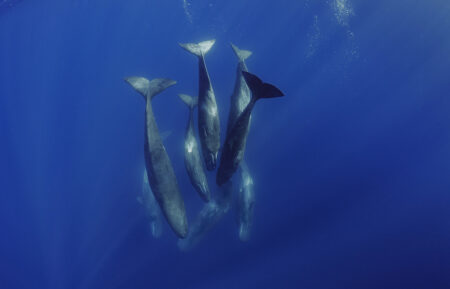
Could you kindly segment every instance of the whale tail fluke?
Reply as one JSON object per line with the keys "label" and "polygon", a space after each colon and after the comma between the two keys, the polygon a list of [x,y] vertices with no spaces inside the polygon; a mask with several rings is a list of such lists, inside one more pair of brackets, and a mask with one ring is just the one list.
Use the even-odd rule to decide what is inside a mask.
{"label": "whale tail fluke", "polygon": [[233,50],[237,57],[238,57],[239,61],[243,61],[245,60],[252,55],[252,52],[247,50],[242,50],[240,49],[232,43],[230,43]]}
{"label": "whale tail fluke", "polygon": [[195,43],[188,43],[184,44],[180,43],[179,45],[186,50],[191,53],[199,57],[201,57],[205,55],[211,48],[214,44],[215,43],[215,39],[212,40],[204,41],[197,44]]}
{"label": "whale tail fluke", "polygon": [[169,79],[160,78],[154,79],[150,81],[143,77],[136,77],[126,77],[125,80],[128,83],[137,91],[143,96],[145,100],[148,98],[152,99],[153,97],[172,85],[176,84],[176,81]]}
{"label": "whale tail fluke", "polygon": [[196,97],[192,97],[188,95],[184,94],[179,94],[180,99],[190,108],[193,109],[198,103],[198,98]]}
{"label": "whale tail fluke", "polygon": [[272,98],[284,96],[284,95],[278,88],[273,85],[268,83],[264,83],[256,76],[250,73],[243,71],[242,73],[244,77],[247,84],[252,92],[253,96],[256,100],[262,98]]}

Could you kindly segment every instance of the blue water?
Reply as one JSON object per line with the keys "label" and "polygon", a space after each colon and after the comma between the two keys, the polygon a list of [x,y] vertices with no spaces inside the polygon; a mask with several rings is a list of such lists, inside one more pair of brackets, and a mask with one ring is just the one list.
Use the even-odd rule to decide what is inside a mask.
{"label": "blue water", "polygon": [[[99,1],[75,0],[7,1],[0,1],[0,288],[78,288],[138,289],[143,288],[306,288],[450,288],[450,1],[278,0],[235,0]],[[229,46],[229,41],[254,53],[246,62],[250,71],[281,88],[286,97],[259,101],[254,110],[245,156],[255,183],[256,202],[252,234],[249,243],[239,242],[234,214],[231,210],[191,252],[179,252],[175,235],[166,224],[161,239],[151,238],[145,212],[136,200],[142,189],[144,125],[144,101],[124,80],[124,76],[170,77],[179,83],[155,98],[153,105],[159,129],[173,131],[165,143],[180,185],[191,224],[203,204],[190,184],[183,163],[183,139],[188,113],[176,93],[197,94],[197,59],[179,47],[178,42],[196,42],[213,38],[218,39],[206,58],[217,99],[222,128],[225,132],[230,96],[233,89],[237,60]]]}

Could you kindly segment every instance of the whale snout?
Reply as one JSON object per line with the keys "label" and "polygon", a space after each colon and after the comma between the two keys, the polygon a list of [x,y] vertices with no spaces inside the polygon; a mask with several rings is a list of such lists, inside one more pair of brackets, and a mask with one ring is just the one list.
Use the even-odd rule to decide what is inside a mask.
{"label": "whale snout", "polygon": [[188,233],[188,226],[186,218],[184,216],[178,220],[178,223],[173,224],[173,228],[177,236],[181,239],[183,239],[187,237]]}

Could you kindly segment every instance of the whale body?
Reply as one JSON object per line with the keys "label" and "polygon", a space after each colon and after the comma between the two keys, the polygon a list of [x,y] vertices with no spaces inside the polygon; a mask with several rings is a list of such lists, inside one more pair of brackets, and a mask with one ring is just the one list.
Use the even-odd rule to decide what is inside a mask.
{"label": "whale body", "polygon": [[188,124],[186,130],[184,147],[185,151],[184,156],[184,161],[186,169],[190,179],[191,183],[202,199],[207,203],[210,199],[210,192],[203,164],[199,150],[197,141],[195,135],[194,123],[193,116],[193,111],[197,103],[197,99],[185,94],[180,94],[179,96],[184,103],[188,106],[189,110],[189,115]]}
{"label": "whale body", "polygon": [[154,96],[176,83],[174,80],[158,78],[150,81],[143,77],[129,77],[124,80],[143,96],[146,102],[145,125],[145,137],[144,150],[145,162],[149,183],[152,191],[167,221],[175,233],[180,238],[185,238],[188,232],[188,226],[185,209],[184,202],[181,196],[176,176],[173,169],[172,165],[162,141],[154,115],[151,102]]}
{"label": "whale body", "polygon": [[247,50],[242,50],[233,44],[230,44],[233,50],[238,59],[238,62],[236,70],[236,77],[234,89],[230,99],[230,106],[227,125],[227,135],[233,126],[236,120],[243,111],[250,101],[251,97],[251,93],[249,88],[242,74],[243,71],[248,71],[245,61],[247,58],[251,56],[252,52]]}
{"label": "whale body", "polygon": [[216,40],[209,40],[196,44],[192,43],[182,44],[178,44],[184,49],[198,57],[199,65],[199,79],[198,102],[198,128],[203,157],[205,161],[207,170],[210,171],[216,169],[217,157],[220,146],[220,124],[218,110],[214,92],[207,69],[204,57],[214,44]]}
{"label": "whale body", "polygon": [[239,229],[239,239],[242,241],[247,241],[249,240],[251,228],[253,223],[254,205],[255,200],[254,185],[253,180],[250,174],[247,166],[245,162],[243,161],[240,166],[240,170],[241,182],[240,187],[237,198],[237,218]]}
{"label": "whale body", "polygon": [[272,98],[284,96],[284,95],[278,88],[271,84],[264,83],[256,76],[250,73],[243,71],[242,73],[252,93],[252,97],[250,101],[243,111],[236,120],[226,137],[225,142],[222,149],[222,153],[220,159],[220,164],[216,176],[216,183],[220,186],[229,181],[237,169],[244,156],[244,154],[249,127],[250,118],[252,110],[257,100],[264,98]]}

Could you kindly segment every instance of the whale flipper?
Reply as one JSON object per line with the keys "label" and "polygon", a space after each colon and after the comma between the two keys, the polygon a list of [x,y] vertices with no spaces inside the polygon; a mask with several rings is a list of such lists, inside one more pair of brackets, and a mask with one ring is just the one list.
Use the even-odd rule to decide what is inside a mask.
{"label": "whale flipper", "polygon": [[186,50],[191,53],[199,57],[201,57],[205,55],[211,48],[214,44],[215,43],[215,39],[212,40],[204,41],[197,44],[195,43],[188,43],[184,44],[180,43],[179,45]]}
{"label": "whale flipper", "polygon": [[232,48],[239,60],[239,61],[243,61],[245,60],[252,55],[252,52],[247,50],[242,50],[240,49],[232,43],[230,43]]}
{"label": "whale flipper", "polygon": [[151,99],[156,95],[161,92],[165,89],[177,83],[175,81],[170,79],[160,78],[153,79],[150,81],[143,77],[138,77],[132,76],[134,77],[126,77],[125,80],[128,83],[137,91],[143,96],[145,100],[149,97]]}
{"label": "whale flipper", "polygon": [[180,99],[191,109],[198,105],[198,97],[192,97],[188,95],[184,94],[179,94]]}
{"label": "whale flipper", "polygon": [[252,92],[254,98],[258,99],[261,98],[271,98],[284,96],[284,95],[278,88],[273,85],[268,83],[264,83],[256,76],[250,73],[243,71],[242,73],[245,79],[247,84]]}

